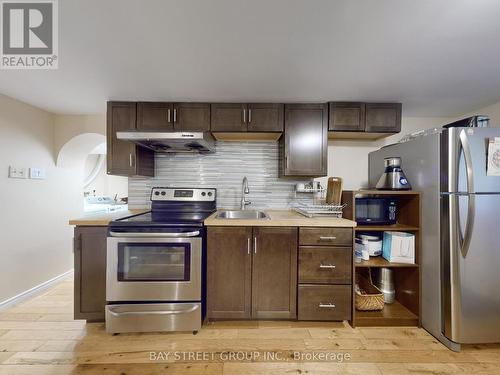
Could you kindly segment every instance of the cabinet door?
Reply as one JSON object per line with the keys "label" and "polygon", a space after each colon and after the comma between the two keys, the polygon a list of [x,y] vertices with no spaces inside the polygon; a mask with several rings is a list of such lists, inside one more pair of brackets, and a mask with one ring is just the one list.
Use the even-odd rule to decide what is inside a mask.
{"label": "cabinet door", "polygon": [[173,118],[175,131],[189,131],[193,132],[206,131],[210,131],[210,104],[200,103],[176,103],[174,106]]}
{"label": "cabinet door", "polygon": [[357,102],[334,102],[329,104],[329,109],[330,113],[329,120],[329,131],[365,131],[365,104]]}
{"label": "cabinet door", "polygon": [[106,302],[106,250],[107,230],[106,226],[79,226],[75,228],[74,245],[74,262],[75,272],[74,295],[74,319],[84,319],[90,321],[104,321],[104,313]]}
{"label": "cabinet door", "polygon": [[116,136],[116,132],[121,131],[135,130],[136,120],[136,103],[126,102],[108,102],[107,107],[107,162],[108,174],[125,175],[135,175],[134,157],[135,158],[136,146],[130,142],[118,140]]}
{"label": "cabinet door", "polygon": [[252,229],[248,227],[208,227],[207,244],[207,317],[213,319],[249,319],[251,315],[251,243]]}
{"label": "cabinet door", "polygon": [[401,131],[401,115],[402,107],[400,103],[366,103],[366,132],[397,133]]}
{"label": "cabinet door", "polygon": [[142,176],[154,176],[154,151],[139,147],[130,142],[117,139],[116,133],[120,131],[136,130],[136,102],[107,102],[107,173],[112,175],[131,176],[141,175]]}
{"label": "cabinet door", "polygon": [[270,103],[268,104],[248,104],[248,124],[247,128],[249,132],[282,132],[284,125],[284,104],[276,104]]}
{"label": "cabinet door", "polygon": [[211,104],[211,130],[214,132],[247,132],[247,104],[219,103],[216,104]]}
{"label": "cabinet door", "polygon": [[256,227],[253,229],[254,243],[252,286],[252,319],[296,319],[297,270],[297,229],[286,227]]}
{"label": "cabinet door", "polygon": [[282,149],[282,164],[281,175],[286,176],[327,176],[327,106],[324,104],[291,104],[285,106],[285,134],[283,138],[284,146]]}
{"label": "cabinet door", "polygon": [[139,102],[137,105],[137,129],[142,130],[174,131],[173,110],[173,103],[163,102]]}

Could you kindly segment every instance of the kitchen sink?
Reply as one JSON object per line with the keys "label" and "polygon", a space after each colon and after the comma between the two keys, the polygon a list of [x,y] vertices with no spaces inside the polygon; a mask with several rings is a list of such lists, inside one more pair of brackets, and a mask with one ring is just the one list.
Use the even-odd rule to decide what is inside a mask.
{"label": "kitchen sink", "polygon": [[224,210],[217,215],[217,219],[239,219],[256,220],[269,219],[269,217],[264,211],[248,210]]}

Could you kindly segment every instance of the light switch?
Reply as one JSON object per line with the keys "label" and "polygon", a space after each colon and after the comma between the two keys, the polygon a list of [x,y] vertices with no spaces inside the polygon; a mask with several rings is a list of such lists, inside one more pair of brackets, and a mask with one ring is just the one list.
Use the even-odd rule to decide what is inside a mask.
{"label": "light switch", "polygon": [[33,167],[29,169],[29,178],[32,179],[44,179],[45,177],[45,172],[43,169],[37,168],[33,168]]}
{"label": "light switch", "polygon": [[27,179],[27,175],[26,168],[19,167],[9,166],[9,178]]}

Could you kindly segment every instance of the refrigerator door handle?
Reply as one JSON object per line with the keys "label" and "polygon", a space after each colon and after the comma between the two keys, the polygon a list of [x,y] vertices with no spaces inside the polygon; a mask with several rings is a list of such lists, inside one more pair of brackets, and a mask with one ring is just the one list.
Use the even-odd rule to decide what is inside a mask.
{"label": "refrigerator door handle", "polygon": [[[465,163],[466,170],[466,174],[467,192],[470,194],[474,193],[474,182],[473,169],[472,158],[469,141],[467,136],[465,130],[461,130],[459,138],[460,138],[461,147],[463,151]],[[459,174],[457,170],[457,179]]]}
{"label": "refrigerator door handle", "polygon": [[[474,185],[473,170],[472,159],[469,142],[465,130],[461,130],[460,135],[460,141],[464,156],[466,172],[468,199],[468,206],[466,223],[463,237],[460,242],[462,256],[465,258],[468,252],[472,235],[475,217],[475,204]],[[457,202],[460,196],[456,196]],[[460,229],[460,222],[458,222],[459,227]],[[457,208],[457,213],[460,211]],[[458,216],[456,220],[459,220]]]}

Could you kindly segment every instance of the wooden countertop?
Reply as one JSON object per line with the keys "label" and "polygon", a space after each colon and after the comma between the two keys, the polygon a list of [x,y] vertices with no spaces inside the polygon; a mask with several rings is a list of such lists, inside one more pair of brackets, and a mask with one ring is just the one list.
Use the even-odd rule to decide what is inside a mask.
{"label": "wooden countertop", "polygon": [[355,227],[357,222],[342,218],[334,218],[322,217],[308,218],[298,213],[291,210],[268,210],[264,209],[263,211],[269,215],[270,219],[217,219],[216,217],[219,212],[224,210],[219,210],[206,219],[203,223],[207,226],[291,226],[302,227],[300,226],[315,227]]}
{"label": "wooden countertop", "polygon": [[69,225],[92,226],[108,226],[109,222],[117,219],[138,214],[144,213],[150,211],[147,209],[135,209],[131,210],[120,211],[111,213],[92,213],[84,216],[80,218],[74,219],[69,220]]}

